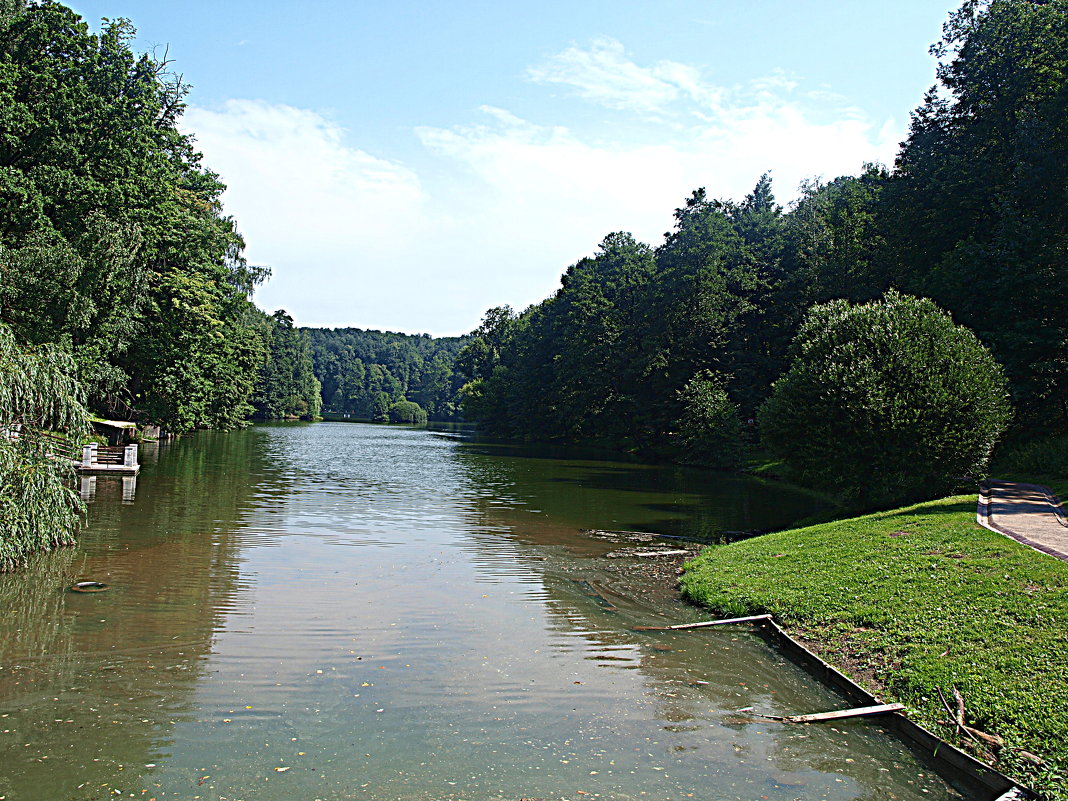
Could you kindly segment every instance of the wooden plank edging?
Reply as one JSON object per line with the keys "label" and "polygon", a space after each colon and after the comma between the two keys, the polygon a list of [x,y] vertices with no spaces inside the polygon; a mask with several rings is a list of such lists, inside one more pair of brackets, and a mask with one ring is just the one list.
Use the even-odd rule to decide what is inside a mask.
{"label": "wooden plank edging", "polygon": [[736,624],[771,621],[772,617],[769,613],[751,616],[715,620],[665,626],[634,626],[633,631],[676,631],[696,629],[731,624]]}
{"label": "wooden plank edging", "polygon": [[840,710],[836,710],[819,713],[785,716],[779,718],[786,723],[813,723],[834,720],[880,715],[896,712],[900,712],[905,709],[904,705],[899,703],[891,703]]}
{"label": "wooden plank edging", "polygon": [[[885,727],[892,730],[926,759],[945,768],[974,787],[990,793],[992,798],[1038,799],[1037,794],[972,756],[952,745],[900,713],[895,712],[885,715]],[[796,663],[859,706],[879,706],[880,700],[792,637],[772,618],[766,624],[756,628],[757,632],[774,642]]]}
{"label": "wooden plank edging", "polygon": [[995,769],[949,743],[905,716],[903,704],[883,704],[873,695],[791,636],[768,614],[757,615],[661,627],[634,627],[639,631],[676,631],[739,623],[761,623],[754,628],[781,650],[797,664],[856,705],[853,709],[806,715],[784,716],[759,715],[789,723],[803,723],[877,714],[886,716],[886,728],[891,729],[926,760],[940,765],[943,770],[977,789],[989,792],[996,801],[1012,799],[1037,799],[1036,794]]}

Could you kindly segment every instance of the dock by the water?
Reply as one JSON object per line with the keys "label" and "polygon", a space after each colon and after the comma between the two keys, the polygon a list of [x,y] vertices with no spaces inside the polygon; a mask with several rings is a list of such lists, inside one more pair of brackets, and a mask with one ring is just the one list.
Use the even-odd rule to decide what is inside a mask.
{"label": "dock by the water", "polygon": [[80,462],[75,463],[75,470],[81,474],[97,474],[136,475],[140,469],[140,465],[138,461],[138,444],[130,444],[123,446],[101,446],[94,443],[83,446]]}

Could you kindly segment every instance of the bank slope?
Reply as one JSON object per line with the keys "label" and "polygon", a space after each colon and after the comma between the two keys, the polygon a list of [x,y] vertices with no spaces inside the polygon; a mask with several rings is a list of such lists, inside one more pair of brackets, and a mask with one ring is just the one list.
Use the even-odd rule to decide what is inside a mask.
{"label": "bank slope", "polygon": [[[776,533],[727,545],[710,547],[688,565],[681,582],[686,596],[725,615],[768,612],[812,648],[887,700],[906,703],[910,717],[1054,800],[1068,797],[1068,565],[980,527],[975,522],[976,497],[960,496],[861,517]],[[985,747],[957,734],[938,696],[939,687],[953,705],[953,688],[965,698],[967,725],[1005,739],[1002,749]]]}

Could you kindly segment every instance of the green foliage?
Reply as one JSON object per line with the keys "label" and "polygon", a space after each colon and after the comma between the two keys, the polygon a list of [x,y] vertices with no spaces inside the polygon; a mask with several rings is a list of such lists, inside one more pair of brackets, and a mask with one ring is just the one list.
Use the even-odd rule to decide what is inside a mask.
{"label": "green foliage", "polygon": [[0,248],[0,317],[24,342],[60,344],[71,351],[93,408],[103,414],[159,423],[172,431],[239,424],[251,411],[248,401],[264,345],[253,335],[257,328],[248,294],[265,273],[241,259],[242,239],[221,209],[222,183],[202,166],[191,139],[177,130],[187,89],[158,59],[130,51],[135,31],[127,20],[106,21],[96,37],[73,11],[55,2],[10,5],[0,18]]}
{"label": "green foliage", "polygon": [[1040,477],[1044,480],[1050,477],[1068,477],[1068,435],[1053,435],[1044,437],[1025,443],[1006,444],[1003,449],[999,449],[995,460],[997,468],[1000,472],[1018,474],[1030,477]]}
{"label": "green foliage", "polygon": [[277,419],[298,418],[308,420],[318,419],[321,406],[320,385],[314,374],[307,332],[293,328],[293,319],[283,310],[279,310],[269,317],[264,314],[265,338],[269,344],[267,358],[260,370],[252,403],[255,408],[255,416],[262,419]]}
{"label": "green foliage", "polygon": [[314,373],[321,383],[322,410],[327,413],[346,415],[359,419],[383,422],[389,418],[389,409],[396,401],[411,400],[423,408],[432,421],[452,421],[460,418],[460,389],[464,381],[454,364],[467,339],[458,337],[432,338],[428,335],[413,335],[357,329],[309,329],[301,329],[308,336]]}
{"label": "green foliage", "polygon": [[[771,206],[770,185],[763,181],[756,192],[763,207],[750,202],[746,212],[730,201],[710,200],[703,189],[697,190],[675,214],[676,230],[668,234],[656,254],[656,281],[651,287],[649,322],[646,337],[649,360],[649,394],[652,401],[650,427],[660,439],[680,416],[678,392],[699,370],[712,369],[727,377],[731,389],[741,388],[747,397],[746,413],[751,413],[755,384],[736,380],[739,367],[750,373],[756,351],[762,350],[759,340],[747,341],[746,335],[758,328],[765,309],[754,303],[764,288],[761,273],[769,274],[774,270],[749,251],[748,242],[736,223],[752,215],[760,225],[745,225],[749,240],[778,226],[777,207]],[[777,246],[768,242],[771,257],[777,262]],[[776,373],[765,376],[769,384]]]}
{"label": "green foliage", "polygon": [[460,368],[474,380],[465,389],[465,412],[496,433],[527,439],[594,440],[618,443],[635,436],[646,423],[637,396],[647,366],[640,339],[649,313],[645,303],[654,269],[653,250],[622,232],[604,238],[597,253],[571,266],[561,280],[561,288],[553,297],[531,308],[518,318],[492,309],[461,357]]}
{"label": "green foliage", "polygon": [[[893,171],[867,164],[862,175],[802,186],[802,196],[786,214],[776,203],[766,174],[742,202],[712,199],[700,188],[675,213],[675,226],[655,252],[619,233],[608,237],[596,255],[569,267],[556,294],[515,318],[493,309],[458,362],[469,382],[465,391],[467,413],[498,434],[528,439],[597,440],[620,447],[662,453],[683,413],[681,389],[697,373],[709,369],[721,376],[727,396],[747,418],[769,397],[771,383],[785,370],[791,341],[808,306],[834,299],[867,302],[894,286],[933,299],[979,336],[1004,366],[1024,427],[1068,429],[1068,323],[1057,288],[1068,284],[1068,93],[1068,0],[968,0],[950,18],[933,52],[940,58],[939,83],[916,112]],[[946,470],[977,474],[985,457],[977,458]],[[836,456],[826,448],[826,465],[836,465]],[[946,487],[944,475],[929,488]],[[900,493],[887,485],[887,498]]]}
{"label": "green foliage", "polygon": [[786,219],[786,254],[788,279],[803,296],[803,303],[818,303],[840,298],[856,302],[869,300],[882,294],[886,287],[885,264],[885,240],[879,228],[882,192],[889,178],[886,170],[876,165],[869,165],[860,177],[840,177],[826,184],[815,181],[802,184],[802,195]]}
{"label": "green foliage", "polygon": [[935,496],[952,489],[962,478],[980,478],[1011,413],[1002,369],[971,332],[958,326],[930,301],[890,292],[881,300],[857,306],[839,300],[811,308],[802,325],[795,344],[797,356],[759,412],[763,442],[807,482],[869,505]]}
{"label": "green foliage", "polygon": [[73,377],[74,365],[69,355],[51,345],[28,351],[21,349],[9,329],[0,323],[0,572],[11,570],[23,564],[27,556],[35,552],[73,543],[82,508],[80,498],[63,484],[73,471],[70,463],[52,457],[48,440],[41,436],[43,432],[61,432],[77,440],[89,430],[82,387]]}
{"label": "green foliage", "polygon": [[939,82],[914,114],[910,134],[898,157],[883,223],[897,286],[931,297],[981,337],[1005,367],[1022,416],[1032,424],[1055,425],[1068,431],[1068,320],[1058,288],[1068,284],[1068,105],[1068,1],[969,0],[946,22],[942,39],[931,50],[940,58]]}
{"label": "green foliage", "polygon": [[427,422],[427,414],[417,403],[405,400],[401,400],[393,404],[389,409],[388,414],[390,422],[397,423],[420,425],[425,425]]}
{"label": "green foliage", "polygon": [[515,320],[516,315],[508,305],[489,309],[485,314],[480,326],[472,333],[470,339],[462,348],[455,360],[457,370],[468,379],[485,378],[489,376],[500,362],[502,353],[506,345],[510,329]]}
{"label": "green foliage", "polygon": [[722,469],[736,467],[743,457],[742,428],[737,405],[731,402],[718,377],[707,372],[702,372],[689,381],[679,393],[683,412],[678,424],[678,432],[682,447],[684,461]]}
{"label": "green foliage", "polygon": [[[969,726],[1004,737],[1006,744],[997,755],[997,768],[1051,799],[1068,800],[1068,691],[1062,677],[1068,674],[1068,651],[1063,647],[1064,623],[1068,618],[1068,565],[976,525],[974,495],[759,537],[705,550],[682,577],[683,590],[691,599],[727,615],[772,613],[780,623],[889,701],[905,703],[909,717],[962,748],[989,760],[993,756],[947,723],[937,688],[951,698],[955,686],[965,698]],[[1046,763],[1040,768],[1020,755],[1022,750],[1040,756]]]}
{"label": "green foliage", "polygon": [[[674,447],[675,429],[686,413],[682,390],[696,374],[709,369],[719,374],[731,403],[752,414],[783,365],[783,354],[798,316],[799,290],[783,278],[786,241],[782,209],[776,205],[766,174],[742,203],[710,200],[698,189],[676,213],[676,228],[657,251],[623,232],[606,236],[596,254],[569,267],[556,294],[514,319],[493,309],[460,358],[460,369],[472,380],[465,391],[467,413],[493,432],[522,439],[590,441],[649,452],[668,452]],[[693,439],[687,453],[693,458],[700,450]]]}

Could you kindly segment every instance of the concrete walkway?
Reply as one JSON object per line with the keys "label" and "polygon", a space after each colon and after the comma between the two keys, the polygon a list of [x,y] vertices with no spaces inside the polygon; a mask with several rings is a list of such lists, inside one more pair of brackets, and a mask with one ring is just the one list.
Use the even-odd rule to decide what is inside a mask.
{"label": "concrete walkway", "polygon": [[1010,537],[1024,544],[1062,560],[1068,561],[1068,521],[1058,499],[1047,487],[1030,484],[992,480],[984,483],[980,490],[977,515],[978,522],[986,528]]}

